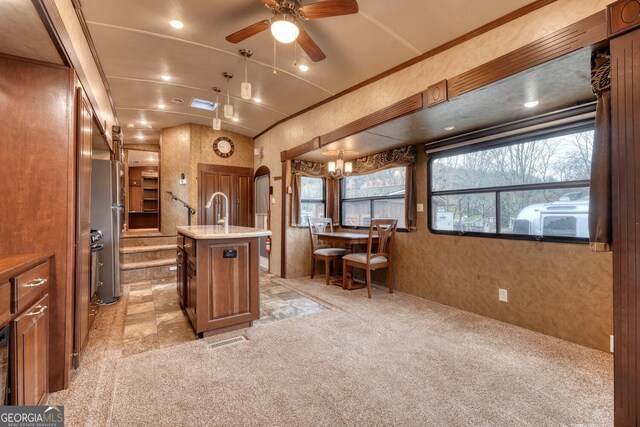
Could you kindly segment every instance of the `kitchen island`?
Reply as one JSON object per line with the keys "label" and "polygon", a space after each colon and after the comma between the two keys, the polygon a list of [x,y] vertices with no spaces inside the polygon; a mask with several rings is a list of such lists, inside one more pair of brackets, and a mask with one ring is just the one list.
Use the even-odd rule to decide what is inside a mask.
{"label": "kitchen island", "polygon": [[253,321],[260,317],[259,292],[259,238],[272,235],[269,230],[232,226],[219,226],[183,226],[177,227],[178,236],[177,241],[178,293],[182,307],[185,309],[195,332],[200,338],[252,326]]}

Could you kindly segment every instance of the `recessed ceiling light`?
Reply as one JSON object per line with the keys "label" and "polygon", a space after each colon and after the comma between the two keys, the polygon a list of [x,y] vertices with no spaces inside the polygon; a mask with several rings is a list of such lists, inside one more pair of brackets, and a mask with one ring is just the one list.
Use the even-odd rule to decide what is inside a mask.
{"label": "recessed ceiling light", "polygon": [[166,81],[170,81],[171,80],[171,76],[167,75],[163,75],[161,76],[162,80]]}
{"label": "recessed ceiling light", "polygon": [[158,108],[160,109],[164,109],[167,107],[163,104],[158,104]]}
{"label": "recessed ceiling light", "polygon": [[259,103],[258,104],[262,102],[261,98],[256,97],[256,98],[253,99],[255,103]]}
{"label": "recessed ceiling light", "polygon": [[538,106],[539,102],[538,100],[534,100],[532,101],[527,102],[523,105],[527,108],[533,108],[537,106]]}
{"label": "recessed ceiling light", "polygon": [[180,98],[172,98],[170,101],[175,104],[180,104],[184,102],[184,100]]}
{"label": "recessed ceiling light", "polygon": [[305,72],[309,71],[309,66],[305,64],[300,64],[298,67],[301,72]]}
{"label": "recessed ceiling light", "polygon": [[148,122],[145,120],[141,120],[140,123],[142,125],[147,125]]}
{"label": "recessed ceiling light", "polygon": [[127,125],[127,128],[133,128],[135,127],[134,124],[130,123]]}
{"label": "recessed ceiling light", "polygon": [[239,122],[239,118],[235,117],[232,118],[233,122]]}
{"label": "recessed ceiling light", "polygon": [[456,128],[454,127],[456,126],[448,126],[443,129],[446,131],[450,131]]}
{"label": "recessed ceiling light", "polygon": [[143,140],[144,138],[144,136],[140,134],[135,137],[139,140]]}
{"label": "recessed ceiling light", "polygon": [[180,29],[181,29],[185,26],[184,25],[181,21],[177,20],[172,20],[171,19],[170,24],[173,28]]}

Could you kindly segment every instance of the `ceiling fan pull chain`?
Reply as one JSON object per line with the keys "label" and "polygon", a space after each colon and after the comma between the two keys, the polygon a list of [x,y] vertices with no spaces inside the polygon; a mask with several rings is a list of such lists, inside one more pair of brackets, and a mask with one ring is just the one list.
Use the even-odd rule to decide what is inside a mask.
{"label": "ceiling fan pull chain", "polygon": [[276,64],[276,60],[277,44],[275,38],[274,39],[274,62],[273,75],[276,76],[277,74]]}

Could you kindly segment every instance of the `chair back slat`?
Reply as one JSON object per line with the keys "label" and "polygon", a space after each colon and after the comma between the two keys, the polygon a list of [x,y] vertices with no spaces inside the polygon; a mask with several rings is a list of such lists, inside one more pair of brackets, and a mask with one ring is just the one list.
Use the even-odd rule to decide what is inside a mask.
{"label": "chair back slat", "polygon": [[[379,256],[383,256],[390,260],[392,255],[395,236],[397,227],[397,219],[372,219],[371,221],[368,240],[367,253],[367,264],[372,259]],[[373,253],[373,236],[377,234],[378,238],[377,252]]]}
{"label": "chair back slat", "polygon": [[316,246],[318,242],[317,234],[320,233],[333,232],[333,224],[331,218],[313,218],[309,217],[308,220],[308,224],[310,236],[311,248],[312,252],[316,251]]}

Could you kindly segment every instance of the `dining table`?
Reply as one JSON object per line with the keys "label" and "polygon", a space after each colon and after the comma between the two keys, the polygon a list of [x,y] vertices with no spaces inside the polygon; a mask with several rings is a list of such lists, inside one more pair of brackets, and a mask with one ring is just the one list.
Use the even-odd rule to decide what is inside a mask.
{"label": "dining table", "polygon": [[[369,233],[363,233],[338,231],[336,232],[324,232],[316,233],[318,240],[328,243],[332,247],[344,247],[347,253],[353,253],[353,246],[357,245],[368,244]],[[356,283],[353,280],[352,273],[348,271],[346,279],[345,277],[331,281],[330,284],[337,286],[341,286],[343,289],[352,290],[361,289],[367,285]],[[377,233],[372,234],[372,242],[377,244],[378,238]]]}

